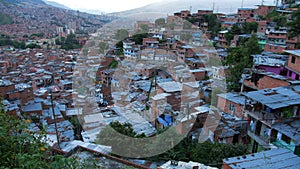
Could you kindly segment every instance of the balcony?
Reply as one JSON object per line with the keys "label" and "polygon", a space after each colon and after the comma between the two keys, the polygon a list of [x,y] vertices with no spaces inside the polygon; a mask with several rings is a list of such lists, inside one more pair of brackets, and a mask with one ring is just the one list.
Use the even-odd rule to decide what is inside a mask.
{"label": "balcony", "polygon": [[270,127],[273,126],[271,125],[278,121],[277,119],[279,118],[273,113],[271,113],[264,111],[258,111],[254,110],[254,111],[245,110],[244,112],[250,116],[258,120],[259,121],[260,121],[264,124]]}
{"label": "balcony", "polygon": [[269,138],[262,136],[258,136],[249,130],[247,132],[248,136],[249,136],[253,139],[260,145],[266,149],[272,148],[275,147],[271,144],[270,143],[270,138]]}

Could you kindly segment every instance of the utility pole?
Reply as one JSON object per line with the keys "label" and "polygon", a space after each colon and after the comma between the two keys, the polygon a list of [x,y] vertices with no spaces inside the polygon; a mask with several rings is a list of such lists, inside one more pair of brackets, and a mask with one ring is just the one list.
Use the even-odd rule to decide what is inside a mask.
{"label": "utility pole", "polygon": [[[58,132],[57,125],[56,115],[55,114],[53,100],[53,93],[52,89],[50,89],[50,93],[49,93],[51,101],[51,105],[53,117],[55,126],[56,137],[57,137],[58,148],[61,149],[60,144]],[[52,86],[54,86],[54,76],[52,72]]]}
{"label": "utility pole", "polygon": [[53,117],[55,126],[56,137],[57,137],[58,148],[61,149],[60,144],[59,137],[58,133],[57,126],[56,116],[54,110],[53,97],[52,90],[51,93],[48,95],[50,95],[51,103]]}

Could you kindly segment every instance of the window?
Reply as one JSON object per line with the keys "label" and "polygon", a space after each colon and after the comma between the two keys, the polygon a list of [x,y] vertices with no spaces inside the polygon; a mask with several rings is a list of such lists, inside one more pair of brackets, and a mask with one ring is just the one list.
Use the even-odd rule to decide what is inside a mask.
{"label": "window", "polygon": [[291,64],[292,62],[294,65],[296,58],[295,56],[292,56],[291,60]]}
{"label": "window", "polygon": [[230,104],[230,110],[233,114],[235,112],[235,108],[234,104]]}
{"label": "window", "polygon": [[293,76],[292,75],[292,71],[289,71],[289,77]]}
{"label": "window", "polygon": [[290,144],[291,140],[292,139],[287,136],[283,134],[282,135],[281,139],[287,143],[288,144]]}

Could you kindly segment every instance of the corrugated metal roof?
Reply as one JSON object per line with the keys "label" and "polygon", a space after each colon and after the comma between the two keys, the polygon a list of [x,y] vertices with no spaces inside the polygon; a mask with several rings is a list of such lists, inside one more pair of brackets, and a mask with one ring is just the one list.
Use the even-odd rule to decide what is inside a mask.
{"label": "corrugated metal roof", "polygon": [[257,101],[273,109],[275,109],[289,106],[290,105],[296,105],[300,103],[300,90],[299,92],[300,86],[287,86],[285,87],[280,87],[271,89],[267,89],[256,91],[245,93],[244,95],[249,98],[255,101]]}
{"label": "corrugated metal roof", "polygon": [[233,103],[237,103],[243,105],[245,104],[245,97],[240,95],[236,93],[227,93],[223,94],[218,94],[218,96],[230,101],[235,102]]}
{"label": "corrugated metal roof", "polygon": [[300,157],[283,148],[279,148],[281,149],[274,149],[257,153],[255,153],[252,155],[247,155],[243,157],[234,157],[226,159],[223,159],[223,162],[227,164],[233,169],[242,169],[240,168],[254,169],[269,168],[267,169],[276,168],[291,168],[298,169],[300,164]]}
{"label": "corrugated metal roof", "polygon": [[272,127],[276,130],[283,134],[284,134],[294,140],[296,146],[299,146],[300,144],[300,120],[296,120],[294,121],[286,121],[288,122],[274,124]]}

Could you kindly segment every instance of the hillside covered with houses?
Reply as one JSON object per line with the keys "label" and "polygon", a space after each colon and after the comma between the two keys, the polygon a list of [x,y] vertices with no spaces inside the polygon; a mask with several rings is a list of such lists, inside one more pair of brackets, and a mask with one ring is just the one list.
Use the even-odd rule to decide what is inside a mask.
{"label": "hillside covered with houses", "polygon": [[[209,10],[197,10],[196,14],[188,10],[179,11],[164,18],[156,18],[155,21],[136,20],[125,26],[126,18],[110,18],[111,23],[103,24],[103,16],[91,15],[59,9],[59,16],[68,18],[66,23],[57,18],[46,16],[58,9],[41,7],[37,13],[42,13],[47,20],[39,21],[43,24],[36,24],[39,19],[35,13],[26,15],[26,9],[11,20],[15,23],[5,23],[0,26],[1,33],[0,60],[0,75],[1,120],[7,115],[23,121],[27,126],[21,129],[30,136],[43,135],[40,151],[50,154],[57,154],[103,168],[155,168],[159,169],[178,168],[222,168],[226,169],[247,168],[297,168],[300,164],[300,121],[299,117],[300,93],[300,0],[287,1],[283,0],[276,6],[259,5],[253,8],[239,8],[235,14],[224,14]],[[8,165],[19,156],[12,155],[3,164]],[[19,17],[34,17],[33,23],[25,22]],[[44,24],[52,24],[43,35],[33,34],[48,28]],[[5,17],[15,13],[5,8]],[[55,20],[62,22],[55,26],[51,23]],[[27,29],[26,24],[39,26]],[[120,137],[116,132],[123,134],[130,137]],[[0,8],[10,4],[2,3]],[[19,33],[14,35],[12,28]],[[169,148],[162,151],[165,146]]]}

